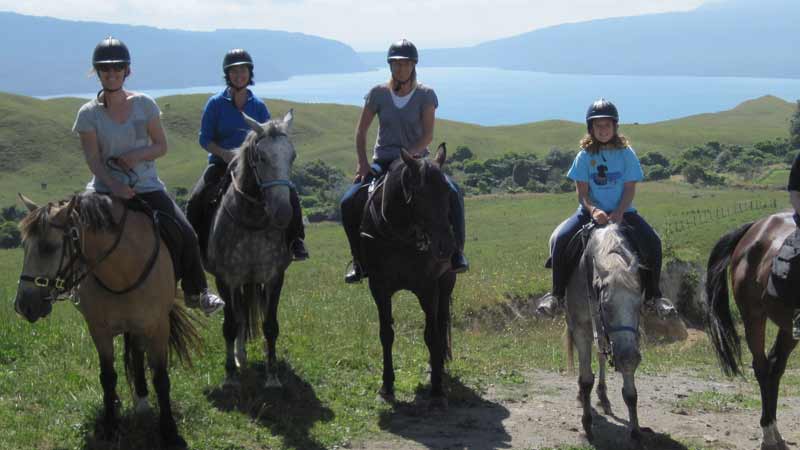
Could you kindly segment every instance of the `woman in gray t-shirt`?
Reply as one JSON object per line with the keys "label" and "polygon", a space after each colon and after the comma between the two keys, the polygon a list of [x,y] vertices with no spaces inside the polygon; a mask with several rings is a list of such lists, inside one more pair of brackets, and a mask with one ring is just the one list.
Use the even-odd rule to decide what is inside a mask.
{"label": "woman in gray t-shirt", "polygon": [[183,288],[188,307],[201,307],[208,315],[224,306],[224,302],[208,290],[196,235],[180,209],[166,193],[164,184],[157,176],[155,160],[167,153],[167,143],[165,133],[160,121],[160,111],[154,100],[148,96],[125,90],[123,86],[125,80],[130,74],[130,54],[124,43],[117,39],[109,37],[100,42],[94,50],[92,63],[102,87],[96,98],[83,105],[79,110],[73,129],[80,137],[82,148],[93,178],[87,185],[87,190],[110,195],[125,200],[136,197],[149,205],[153,210],[170,217],[178,226],[183,236],[179,262]]}
{"label": "woman in gray t-shirt", "polygon": [[[347,283],[359,282],[366,274],[358,261],[359,231],[363,202],[357,199],[356,193],[370,177],[373,170],[366,153],[366,134],[376,114],[379,120],[379,128],[372,159],[384,171],[399,155],[402,148],[414,156],[422,157],[428,155],[428,146],[432,140],[438,99],[433,89],[417,82],[415,68],[418,61],[418,51],[411,41],[403,39],[391,45],[387,57],[391,72],[391,81],[373,87],[366,96],[356,133],[357,173],[353,184],[341,199],[342,220],[350,244],[353,257],[352,269],[344,276]],[[452,192],[451,199],[451,222],[457,243],[457,250],[452,259],[451,264],[453,272],[465,272],[469,267],[463,252],[465,237],[463,195],[457,185],[448,178]]]}

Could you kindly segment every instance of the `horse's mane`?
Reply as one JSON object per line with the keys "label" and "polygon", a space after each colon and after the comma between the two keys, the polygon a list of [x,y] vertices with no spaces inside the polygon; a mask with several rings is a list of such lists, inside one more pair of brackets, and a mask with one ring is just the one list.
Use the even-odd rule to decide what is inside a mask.
{"label": "horse's mane", "polygon": [[632,251],[618,224],[612,224],[607,226],[605,233],[597,233],[593,236],[598,238],[595,248],[594,265],[601,271],[608,274],[607,282],[638,292],[640,291],[639,266],[638,256]]}
{"label": "horse's mane", "polygon": [[75,209],[78,211],[81,224],[86,227],[90,231],[95,232],[112,231],[116,230],[117,224],[114,219],[113,214],[112,198],[107,195],[99,194],[92,192],[86,192],[78,196],[78,203]]}

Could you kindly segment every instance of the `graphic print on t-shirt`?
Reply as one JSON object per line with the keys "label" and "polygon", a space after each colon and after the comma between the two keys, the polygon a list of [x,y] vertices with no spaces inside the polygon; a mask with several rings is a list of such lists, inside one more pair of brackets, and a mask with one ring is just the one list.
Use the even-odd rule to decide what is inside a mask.
{"label": "graphic print on t-shirt", "polygon": [[[620,172],[608,172],[608,168],[605,164],[601,164],[598,166],[596,166],[597,172],[593,172],[591,175],[595,184],[599,186],[605,186],[610,183],[611,185],[615,185],[617,181],[621,179],[623,174]],[[591,162],[591,166],[595,167],[597,161],[593,160]]]}

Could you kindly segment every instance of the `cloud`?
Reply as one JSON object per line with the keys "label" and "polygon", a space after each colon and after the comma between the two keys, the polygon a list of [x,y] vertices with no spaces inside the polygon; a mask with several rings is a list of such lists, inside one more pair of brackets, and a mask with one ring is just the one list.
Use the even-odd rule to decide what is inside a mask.
{"label": "cloud", "polygon": [[194,30],[208,30],[222,28],[255,28],[294,31],[340,40],[359,50],[381,50],[400,37],[407,37],[423,48],[465,46],[522,33],[535,29],[567,22],[575,22],[600,18],[692,9],[700,5],[704,0],[564,0],[557,2],[550,0],[322,0],[236,0],[221,2],[217,0],[175,0],[167,2],[162,0],[0,0],[0,10],[77,20],[86,20]]}

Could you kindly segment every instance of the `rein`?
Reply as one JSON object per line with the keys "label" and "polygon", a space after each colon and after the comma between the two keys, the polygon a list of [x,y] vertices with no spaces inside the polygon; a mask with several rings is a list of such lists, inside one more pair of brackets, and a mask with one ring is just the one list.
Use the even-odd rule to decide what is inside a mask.
{"label": "rein", "polygon": [[[392,172],[390,171],[379,181],[367,199],[368,209],[378,236],[387,241],[403,244],[413,244],[418,251],[423,252],[428,250],[432,241],[430,235],[419,224],[414,221],[413,208],[410,208],[411,224],[404,232],[398,232],[386,215],[387,202],[387,185]],[[408,166],[404,166],[400,171],[400,183],[405,204],[410,207],[414,198],[414,191],[406,188],[405,177]],[[380,213],[375,206],[374,197],[380,189],[381,202]],[[361,231],[361,235],[368,238],[374,239],[376,237]]]}
{"label": "rein", "polygon": [[[145,280],[152,270],[154,266],[160,251],[160,238],[158,230],[158,218],[146,207],[153,222],[153,226],[155,246],[148,261],[139,277],[132,285],[120,290],[109,288],[93,271],[116,250],[120,243],[125,227],[129,210],[127,203],[124,203],[124,208],[120,223],[121,227],[111,246],[107,249],[92,263],[85,256],[83,249],[85,242],[81,238],[81,227],[75,223],[75,211],[71,212],[69,220],[63,225],[50,223],[50,226],[63,231],[61,259],[55,277],[51,278],[40,276],[20,275],[20,282],[30,282],[40,288],[49,288],[51,294],[50,298],[55,301],[64,300],[72,296],[64,294],[71,293],[90,273],[99,286],[113,294],[122,295],[137,289]],[[69,259],[65,266],[64,260]]]}

